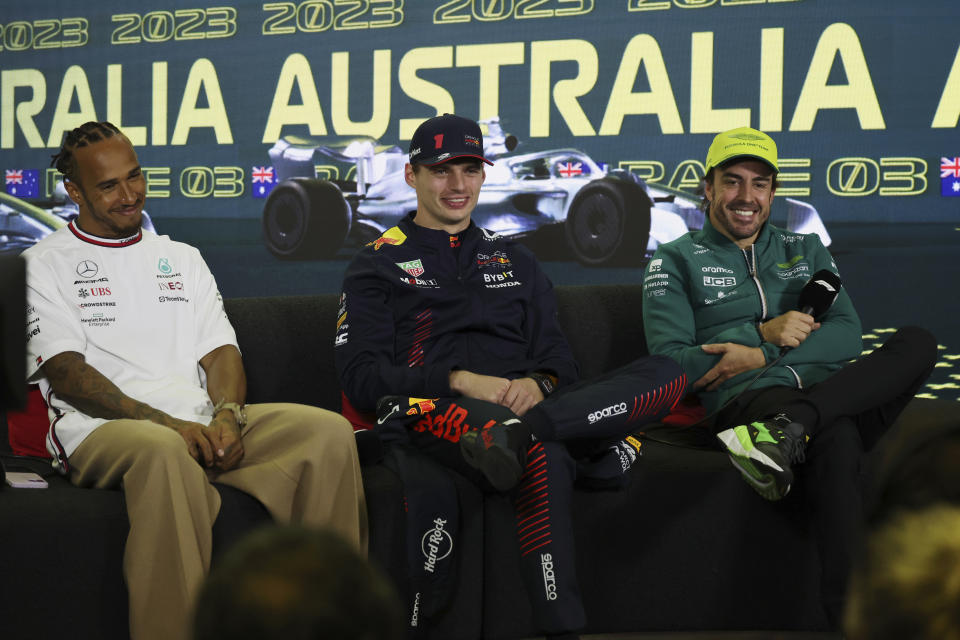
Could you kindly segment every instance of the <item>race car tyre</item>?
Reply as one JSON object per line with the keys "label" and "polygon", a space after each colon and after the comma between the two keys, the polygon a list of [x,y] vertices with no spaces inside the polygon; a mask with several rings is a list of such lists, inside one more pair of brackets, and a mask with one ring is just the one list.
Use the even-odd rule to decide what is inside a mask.
{"label": "race car tyre", "polygon": [[351,208],[338,187],[329,181],[307,178],[292,178],[276,186],[270,194],[264,206],[263,215],[263,231],[264,241],[269,251],[278,257],[286,259],[320,259],[333,257],[342,245],[350,229],[351,219]]}
{"label": "race car tyre", "polygon": [[571,205],[564,225],[567,242],[575,258],[581,263],[588,266],[635,266],[642,263],[649,236],[651,201],[641,186],[617,179],[603,178],[592,182],[579,191]]}

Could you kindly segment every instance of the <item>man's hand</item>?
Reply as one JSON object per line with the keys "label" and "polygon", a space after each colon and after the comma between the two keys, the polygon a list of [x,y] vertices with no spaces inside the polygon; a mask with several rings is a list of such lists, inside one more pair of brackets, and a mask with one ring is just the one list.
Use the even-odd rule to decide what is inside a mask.
{"label": "man's hand", "polygon": [[455,392],[467,397],[483,400],[497,404],[503,404],[503,399],[510,385],[511,381],[505,378],[483,375],[464,370],[456,370],[449,373],[449,387]]}
{"label": "man's hand", "polygon": [[813,317],[799,311],[790,311],[759,325],[760,331],[766,341],[780,347],[788,347],[793,348],[797,347],[814,331],[820,328],[820,323],[815,321]]}
{"label": "man's hand", "polygon": [[239,427],[232,411],[226,410],[221,410],[213,418],[205,430],[204,433],[212,448],[214,459],[214,464],[220,471],[226,471],[235,467],[243,457],[244,453]]}
{"label": "man's hand", "polygon": [[698,380],[694,384],[694,389],[712,391],[725,381],[741,373],[762,367],[765,363],[765,358],[761,349],[757,347],[749,347],[735,343],[704,344],[700,347],[705,353],[722,356],[719,361]]}
{"label": "man's hand", "polygon": [[178,432],[186,443],[189,455],[202,465],[209,468],[213,466],[215,460],[213,448],[206,432],[207,428],[202,424],[195,422],[182,420],[171,417],[166,425]]}
{"label": "man's hand", "polygon": [[528,377],[511,380],[500,404],[507,407],[517,415],[522,416],[531,408],[543,400],[544,396],[536,381]]}

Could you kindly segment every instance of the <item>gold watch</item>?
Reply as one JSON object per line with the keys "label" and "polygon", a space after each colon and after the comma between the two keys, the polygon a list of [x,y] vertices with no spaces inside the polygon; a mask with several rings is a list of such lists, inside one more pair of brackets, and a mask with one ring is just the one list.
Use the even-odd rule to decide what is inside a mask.
{"label": "gold watch", "polygon": [[244,428],[247,423],[247,417],[245,411],[245,406],[234,402],[226,402],[222,400],[215,405],[213,412],[214,417],[222,410],[230,410],[234,415],[239,428]]}

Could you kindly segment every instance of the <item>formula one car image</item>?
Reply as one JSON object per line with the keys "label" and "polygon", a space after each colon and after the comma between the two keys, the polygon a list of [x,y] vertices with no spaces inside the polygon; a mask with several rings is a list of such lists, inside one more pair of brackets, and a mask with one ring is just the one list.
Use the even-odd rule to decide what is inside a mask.
{"label": "formula one car image", "polygon": [[[0,191],[0,254],[18,254],[37,243],[41,239],[76,218],[79,212],[77,205],[70,200],[61,182],[57,186],[51,198],[41,201],[27,201]],[[155,228],[149,215],[143,211],[142,228],[155,232]]]}
{"label": "formula one car image", "polygon": [[[609,171],[581,151],[571,148],[513,154],[519,140],[503,131],[497,117],[480,123],[484,131],[484,153],[495,165],[486,167],[486,178],[472,219],[480,227],[528,242],[537,252],[538,246],[564,244],[569,254],[585,265],[600,266],[638,264],[659,246],[703,225],[698,197],[685,192],[651,185],[631,173],[618,169]],[[295,259],[332,258],[344,246],[358,246],[377,238],[416,208],[415,191],[404,182],[405,152],[397,145],[382,145],[372,138],[316,139],[288,137],[278,140],[269,152],[278,182],[266,201],[263,212],[263,233],[266,246],[277,257]],[[818,232],[828,245],[829,237],[814,207],[788,199],[788,228],[800,232]],[[346,166],[345,179],[340,179],[341,166]]]}

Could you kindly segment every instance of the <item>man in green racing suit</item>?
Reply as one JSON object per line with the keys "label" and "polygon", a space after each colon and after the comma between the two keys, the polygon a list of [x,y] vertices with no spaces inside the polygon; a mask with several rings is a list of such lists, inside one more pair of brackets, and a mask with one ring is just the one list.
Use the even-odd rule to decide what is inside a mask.
{"label": "man in green racing suit", "polygon": [[848,294],[841,287],[826,311],[798,310],[799,295],[812,276],[824,273],[836,286],[817,280],[829,290],[839,288],[836,264],[816,234],[794,234],[767,223],[777,183],[777,150],[773,139],[761,132],[745,127],[718,134],[708,152],[704,184],[705,226],[659,248],[644,275],[644,325],[650,352],[670,356],[681,364],[707,416],[700,421],[713,431],[746,481],[765,498],[778,501],[791,490],[795,472],[810,506],[822,561],[821,598],[829,620],[835,627],[841,613],[850,559],[862,517],[862,499],[858,476],[862,452],[871,448],[925,381],[936,360],[936,341],[927,331],[914,327],[901,329],[876,351],[851,363],[862,353],[861,324]]}

